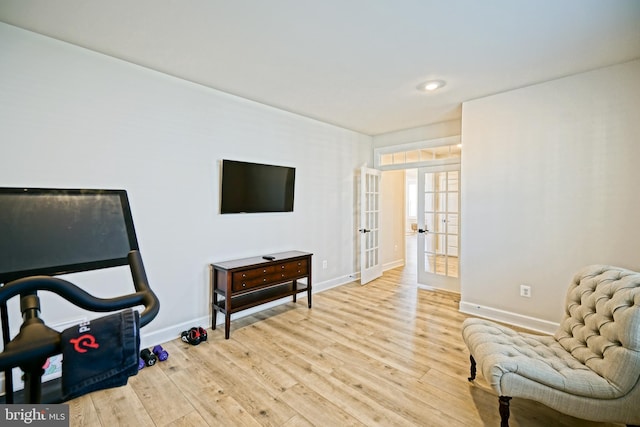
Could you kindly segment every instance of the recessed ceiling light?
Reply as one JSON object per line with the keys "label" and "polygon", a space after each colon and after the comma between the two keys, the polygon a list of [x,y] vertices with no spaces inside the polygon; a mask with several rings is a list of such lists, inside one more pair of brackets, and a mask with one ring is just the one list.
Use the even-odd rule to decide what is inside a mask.
{"label": "recessed ceiling light", "polygon": [[429,81],[422,83],[416,87],[418,90],[431,92],[436,90],[445,86],[446,82],[442,80],[429,80]]}

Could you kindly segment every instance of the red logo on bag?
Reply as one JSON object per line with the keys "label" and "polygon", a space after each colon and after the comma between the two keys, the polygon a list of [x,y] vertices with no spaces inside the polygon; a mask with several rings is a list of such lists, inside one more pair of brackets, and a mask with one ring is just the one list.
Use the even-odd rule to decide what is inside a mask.
{"label": "red logo on bag", "polygon": [[74,339],[70,339],[70,343],[74,345],[74,349],[76,352],[83,353],[87,352],[87,349],[82,347],[94,348],[94,349],[99,347],[99,345],[96,341],[94,336],[90,334],[84,334],[79,337]]}

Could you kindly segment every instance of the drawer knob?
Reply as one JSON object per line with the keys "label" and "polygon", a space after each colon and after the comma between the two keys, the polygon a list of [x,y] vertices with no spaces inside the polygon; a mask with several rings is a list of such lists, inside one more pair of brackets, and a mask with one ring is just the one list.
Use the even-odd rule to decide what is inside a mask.
{"label": "drawer knob", "polygon": [[246,287],[246,283],[242,283],[242,287]]}

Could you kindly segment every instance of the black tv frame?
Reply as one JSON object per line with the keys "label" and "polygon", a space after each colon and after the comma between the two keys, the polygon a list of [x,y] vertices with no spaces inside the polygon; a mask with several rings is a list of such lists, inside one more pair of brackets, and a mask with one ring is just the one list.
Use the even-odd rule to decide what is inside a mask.
{"label": "black tv frame", "polygon": [[[0,199],[5,195],[31,197],[48,197],[53,198],[62,196],[70,198],[79,197],[94,197],[103,196],[118,197],[120,204],[122,217],[127,234],[128,248],[120,257],[102,257],[82,262],[72,262],[42,267],[4,271],[0,271],[0,283],[7,283],[20,278],[39,275],[52,276],[112,267],[129,265],[128,253],[133,250],[139,250],[135,229],[126,190],[84,189],[42,188],[22,188],[0,187]],[[0,220],[8,219],[0,213]],[[0,256],[7,255],[0,252]],[[6,236],[0,236],[1,240]]]}
{"label": "black tv frame", "polygon": [[[259,163],[226,159],[222,159],[220,163],[221,168],[220,173],[220,214],[224,215],[229,214],[250,214],[273,213],[289,213],[294,211],[296,167]],[[273,205],[253,205],[245,201],[242,208],[237,208],[237,201],[232,201],[236,197],[232,194],[234,190],[233,185],[237,183],[229,181],[230,175],[226,175],[231,167],[236,169],[243,168],[247,171],[250,178],[252,173],[258,171],[263,173],[267,170],[271,176],[275,170],[286,172],[287,180],[285,186],[280,188],[284,197],[284,203],[282,207]],[[257,180],[265,189],[264,183]],[[245,181],[244,186],[248,185]]]}

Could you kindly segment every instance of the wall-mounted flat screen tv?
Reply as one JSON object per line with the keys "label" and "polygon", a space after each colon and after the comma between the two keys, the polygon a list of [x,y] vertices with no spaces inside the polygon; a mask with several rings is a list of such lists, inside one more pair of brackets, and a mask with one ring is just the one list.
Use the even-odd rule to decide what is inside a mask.
{"label": "wall-mounted flat screen tv", "polygon": [[295,175],[295,168],[291,167],[253,163],[231,160],[222,160],[221,187],[221,214],[246,213],[277,212],[292,212],[294,203]]}
{"label": "wall-mounted flat screen tv", "polygon": [[122,190],[17,188],[0,188],[0,283],[34,275],[53,275],[126,265],[129,251],[138,249],[138,245],[126,191]]}

